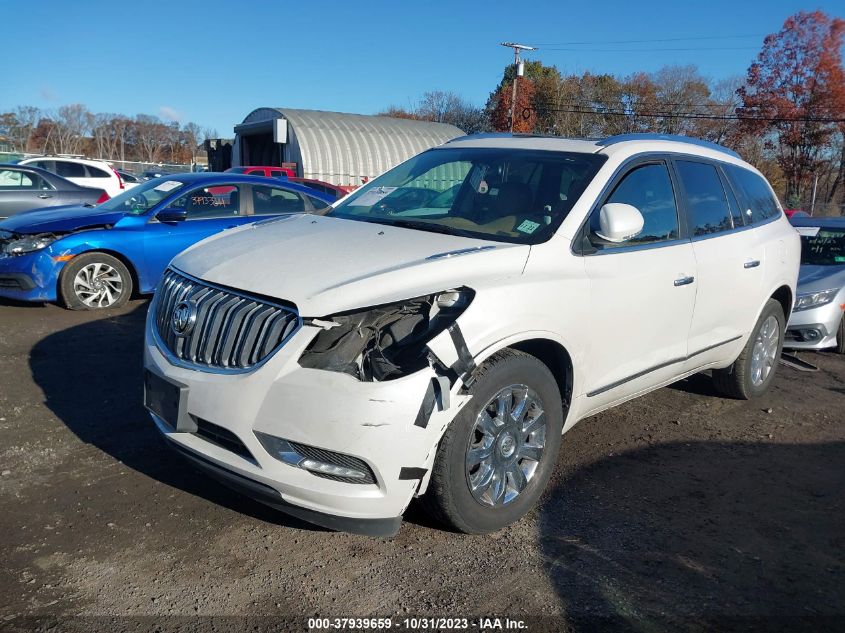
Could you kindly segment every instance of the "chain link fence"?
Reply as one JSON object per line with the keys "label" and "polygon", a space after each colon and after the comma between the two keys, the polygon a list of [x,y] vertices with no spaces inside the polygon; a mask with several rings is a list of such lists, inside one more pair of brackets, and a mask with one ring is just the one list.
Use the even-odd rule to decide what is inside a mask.
{"label": "chain link fence", "polygon": [[[196,171],[206,171],[206,165],[201,163],[186,164],[168,163],[156,163],[137,161],[123,161],[119,160],[90,157],[83,158],[94,160],[101,160],[110,164],[116,169],[123,171],[128,171],[139,175],[145,172],[168,173],[180,173]],[[43,154],[24,153],[14,152],[0,152],[0,163],[14,163],[27,158],[32,158],[44,156]]]}

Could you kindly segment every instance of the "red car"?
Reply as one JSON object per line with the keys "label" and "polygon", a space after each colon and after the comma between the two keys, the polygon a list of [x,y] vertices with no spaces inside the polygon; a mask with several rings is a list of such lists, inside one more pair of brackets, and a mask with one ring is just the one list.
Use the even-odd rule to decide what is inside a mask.
{"label": "red car", "polygon": [[291,169],[275,166],[243,166],[239,167],[232,167],[224,171],[229,172],[250,175],[254,175],[279,178],[284,177],[292,178],[296,175]]}

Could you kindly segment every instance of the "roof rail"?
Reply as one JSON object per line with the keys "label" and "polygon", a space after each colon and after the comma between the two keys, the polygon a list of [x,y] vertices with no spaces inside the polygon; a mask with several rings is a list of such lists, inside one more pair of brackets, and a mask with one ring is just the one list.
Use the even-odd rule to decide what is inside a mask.
{"label": "roof rail", "polygon": [[513,136],[513,134],[505,132],[499,133],[484,133],[468,134],[456,137],[445,142],[450,143],[456,141],[463,140],[471,138],[475,139],[496,138],[509,138]]}
{"label": "roof rail", "polygon": [[597,145],[607,146],[628,141],[640,141],[657,140],[681,142],[707,148],[728,154],[741,160],[741,156],[735,151],[731,149],[710,141],[682,135],[661,134],[655,133],[629,133],[625,134],[616,135],[597,141]]}
{"label": "roof rail", "polygon": [[529,133],[516,132],[512,133],[508,132],[488,132],[486,133],[478,133],[465,135],[453,138],[445,143],[449,143],[456,141],[470,139],[505,138],[524,138],[547,139],[584,141],[595,143],[602,139],[595,137],[570,137],[553,134]]}

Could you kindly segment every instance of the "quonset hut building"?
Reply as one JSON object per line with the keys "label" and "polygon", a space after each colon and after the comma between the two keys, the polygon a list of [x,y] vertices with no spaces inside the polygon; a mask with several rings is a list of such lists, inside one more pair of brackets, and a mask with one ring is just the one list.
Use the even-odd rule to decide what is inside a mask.
{"label": "quonset hut building", "polygon": [[299,177],[319,179],[336,185],[359,185],[420,152],[462,135],[461,129],[448,124],[388,117],[309,110],[265,107],[254,110],[234,130],[236,135],[232,149],[232,166],[255,165],[280,166],[284,164],[294,169]]}

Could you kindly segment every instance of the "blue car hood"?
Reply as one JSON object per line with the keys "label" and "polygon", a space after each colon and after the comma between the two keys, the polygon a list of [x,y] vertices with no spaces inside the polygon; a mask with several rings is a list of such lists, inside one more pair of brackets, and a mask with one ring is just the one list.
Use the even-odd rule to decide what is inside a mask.
{"label": "blue car hood", "polygon": [[91,226],[113,225],[126,215],[122,212],[107,211],[97,207],[90,207],[69,205],[53,207],[42,210],[24,212],[10,217],[0,223],[0,229],[24,234],[45,233],[60,233],[72,231]]}

